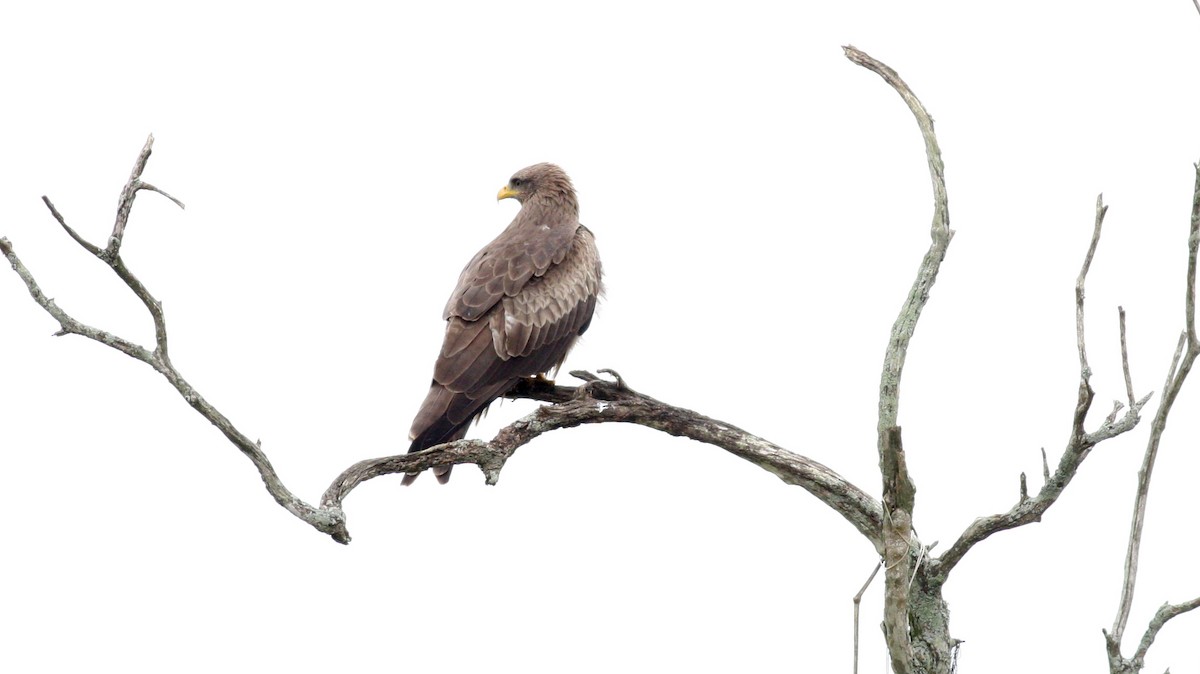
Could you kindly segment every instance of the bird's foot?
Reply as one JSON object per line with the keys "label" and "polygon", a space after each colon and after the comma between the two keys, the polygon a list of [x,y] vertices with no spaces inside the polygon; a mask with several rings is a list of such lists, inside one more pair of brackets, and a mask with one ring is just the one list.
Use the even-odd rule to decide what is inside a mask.
{"label": "bird's foot", "polygon": [[585,382],[576,389],[575,398],[589,397],[601,399],[612,399],[632,392],[622,377],[614,370],[606,368],[598,370],[599,373],[609,374],[613,377],[613,381],[603,379],[588,371],[570,371],[571,375]]}

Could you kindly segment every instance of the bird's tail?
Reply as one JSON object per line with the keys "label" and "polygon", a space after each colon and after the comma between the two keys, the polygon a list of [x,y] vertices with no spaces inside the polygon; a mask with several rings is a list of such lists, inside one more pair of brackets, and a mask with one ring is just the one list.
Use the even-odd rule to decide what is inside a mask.
{"label": "bird's tail", "polygon": [[[409,448],[408,453],[414,453],[444,443],[460,439],[464,437],[471,420],[458,424],[452,423],[444,416],[437,419],[435,423],[416,436]],[[434,466],[431,470],[440,484],[446,484],[449,480],[454,465],[446,465],[444,466]],[[419,472],[405,473],[402,483],[405,486],[412,484],[420,474]]]}
{"label": "bird's tail", "polygon": [[[493,400],[511,387],[512,381],[497,382],[481,390],[468,393],[455,393],[434,381],[414,420],[410,433],[412,440],[409,453],[417,452],[444,443],[462,439],[473,421],[482,414]],[[432,467],[432,472],[441,484],[448,482],[453,465]],[[419,473],[406,473],[402,483],[407,486],[414,481]]]}

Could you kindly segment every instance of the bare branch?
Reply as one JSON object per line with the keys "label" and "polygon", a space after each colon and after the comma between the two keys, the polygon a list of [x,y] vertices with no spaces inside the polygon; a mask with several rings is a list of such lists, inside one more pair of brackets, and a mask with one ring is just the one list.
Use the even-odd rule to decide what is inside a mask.
{"label": "bare branch", "polygon": [[1113,407],[1109,414],[1105,418],[1102,426],[1111,426],[1115,421],[1120,410],[1124,407],[1123,403],[1117,400],[1113,400]]}
{"label": "bare branch", "polygon": [[177,199],[153,186],[141,181],[141,177],[152,151],[154,140],[152,133],[147,139],[139,155],[131,172],[130,177],[123,189],[119,199],[117,213],[112,232],[107,246],[104,252],[104,256],[111,260],[118,257],[134,200],[138,191],[145,189],[157,192],[169,199],[181,208],[185,205]]}
{"label": "bare branch", "polygon": [[482,469],[489,484],[495,484],[506,461],[520,447],[546,432],[593,423],[622,422],[636,424],[719,447],[774,474],[786,483],[801,486],[851,522],[877,549],[881,551],[882,509],[878,502],[827,467],[733,426],[686,409],[672,406],[632,390],[620,382],[609,382],[587,372],[573,371],[572,375],[585,380],[584,384],[577,388],[521,383],[510,396],[544,399],[535,392],[546,391],[546,399],[560,400],[563,393],[571,391],[570,398],[554,405],[542,407],[500,431],[491,441],[463,440],[441,445],[419,452],[362,461],[352,466],[335,479],[322,498],[322,508],[338,510],[349,492],[365,481],[384,475],[421,471],[437,465],[474,463]]}
{"label": "bare branch", "polygon": [[[1181,335],[1170,366],[1158,408],[1152,423],[1142,465],[1139,471],[1125,564],[1121,596],[1111,632],[1105,632],[1111,667],[1129,663],[1120,654],[1120,646],[1132,607],[1140,555],[1140,549],[1150,485],[1158,450],[1171,409],[1200,351],[1195,325],[1195,290],[1197,270],[1197,253],[1200,246],[1200,162],[1195,167],[1195,181],[1188,240],[1188,261],[1185,297],[1185,331]],[[1151,627],[1142,643],[1147,650],[1161,624],[1155,628],[1152,620]],[[1138,654],[1144,655],[1144,650],[1139,646]],[[1161,608],[1155,619],[1164,614]],[[1162,622],[1170,619],[1174,615],[1167,615]]]}
{"label": "bare branch", "polygon": [[1164,603],[1157,611],[1151,620],[1132,661],[1140,663],[1144,662],[1145,657],[1158,634],[1168,621],[1182,614],[1200,607],[1200,596],[1178,604]]}
{"label": "bare branch", "polygon": [[140,185],[139,184],[140,189],[156,192],[171,201],[181,209],[185,209],[186,207],[184,203],[178,199],[166,192],[153,185],[150,184],[143,181],[139,181]]}
{"label": "bare branch", "polygon": [[1151,394],[1132,402],[1122,417],[1117,419],[1118,407],[1108,416],[1096,431],[1088,434],[1084,428],[1084,422],[1095,396],[1089,382],[1091,372],[1087,361],[1084,326],[1084,284],[1097,248],[1107,207],[1103,205],[1102,196],[1097,198],[1093,234],[1075,287],[1077,346],[1080,365],[1080,375],[1077,400],[1072,421],[1072,433],[1056,470],[1050,476],[1043,447],[1044,485],[1034,497],[1023,499],[1006,512],[975,519],[944,554],[930,562],[931,575],[936,582],[944,582],[949,573],[971,547],[995,533],[1037,521],[1058,499],[1094,446],[1098,443],[1133,429],[1140,420],[1140,411],[1148,401]]}
{"label": "bare branch", "polygon": [[944,168],[931,117],[917,98],[894,70],[852,46],[844,46],[844,53],[849,60],[878,74],[899,93],[915,117],[925,142],[927,159],[934,195],[934,213],[931,231],[931,245],[924,257],[908,296],[893,326],[884,361],[880,387],[878,430],[879,434],[879,448],[881,452],[887,429],[897,425],[899,401],[899,386],[908,346],[923,308],[926,303],[953,234],[949,226],[948,203],[944,177]]}
{"label": "bare branch", "polygon": [[55,319],[60,324],[60,329],[55,335],[60,336],[70,334],[80,335],[106,345],[141,361],[151,363],[153,357],[151,352],[138,345],[107,332],[84,324],[75,319],[58,307],[54,299],[47,297],[17,255],[10,241],[6,238],[0,238],[0,249],[13,269],[25,284],[34,301]]}
{"label": "bare branch", "polygon": [[1127,394],[1128,401],[1131,406],[1135,403],[1135,398],[1128,358],[1128,353],[1126,335],[1126,315],[1123,306],[1118,306],[1119,318],[1120,344],[1121,349],[1122,365]]}
{"label": "bare branch", "polygon": [[1177,347],[1173,355],[1172,360],[1169,366],[1167,375],[1164,382],[1163,390],[1165,391],[1169,389],[1176,375],[1177,369],[1187,343],[1187,332],[1182,330],[1177,341]]}
{"label": "bare branch", "polygon": [[[1097,248],[1107,207],[1103,203],[1102,194],[1097,196],[1094,230],[1086,255],[1076,282],[1075,290],[1076,300],[1076,319],[1077,347],[1080,363],[1082,386],[1087,384],[1091,374],[1086,355],[1084,316],[1085,282]],[[1082,421],[1077,414],[1076,425],[1077,432],[1082,435]]]}
{"label": "bare branch", "polygon": [[[16,254],[10,242],[5,238],[0,238],[0,250],[26,285],[35,302],[60,323],[59,335],[74,334],[89,338],[148,364],[167,378],[188,403],[212,423],[255,464],[268,490],[278,503],[319,530],[336,537],[345,532],[339,513],[321,512],[292,495],[284,486],[259,445],[237,430],[228,419],[209,404],[174,368],[162,353],[150,351],[141,346],[105,331],[88,326],[75,319],[58,307],[54,300],[45,296],[31,274]],[[164,323],[161,330],[165,336],[166,327]]]}
{"label": "bare branch", "polygon": [[98,257],[102,257],[102,250],[84,239],[71,228],[47,196],[43,196],[42,200],[51,212],[53,216],[70,237],[86,250],[90,253]]}
{"label": "bare branch", "polygon": [[158,192],[183,208],[183,203],[161,190],[140,180],[152,150],[154,138],[150,134],[136,161],[129,180],[123,188],[113,232],[107,248],[102,249],[84,239],[69,226],[48,197],[43,196],[42,200],[60,225],[80,246],[111,267],[142,302],[150,314],[154,323],[156,339],[155,354],[169,362],[166,327],[161,303],[153,297],[145,286],[128,270],[120,256],[120,248],[135,194],[142,189]]}

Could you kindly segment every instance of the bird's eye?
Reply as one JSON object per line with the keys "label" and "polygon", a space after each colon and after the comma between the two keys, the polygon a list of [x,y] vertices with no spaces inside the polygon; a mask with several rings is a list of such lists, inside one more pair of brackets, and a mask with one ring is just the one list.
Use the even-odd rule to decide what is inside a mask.
{"label": "bird's eye", "polygon": [[514,177],[510,180],[510,184],[514,187],[521,185],[525,182],[523,179]]}

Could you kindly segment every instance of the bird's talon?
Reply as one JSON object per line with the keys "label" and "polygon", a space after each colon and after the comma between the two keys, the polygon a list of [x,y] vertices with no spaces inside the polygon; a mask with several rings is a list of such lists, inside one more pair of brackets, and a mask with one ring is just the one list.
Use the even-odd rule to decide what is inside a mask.
{"label": "bird's talon", "polygon": [[612,376],[619,390],[628,390],[629,388],[620,374],[613,369],[609,368],[604,368],[597,371]]}

